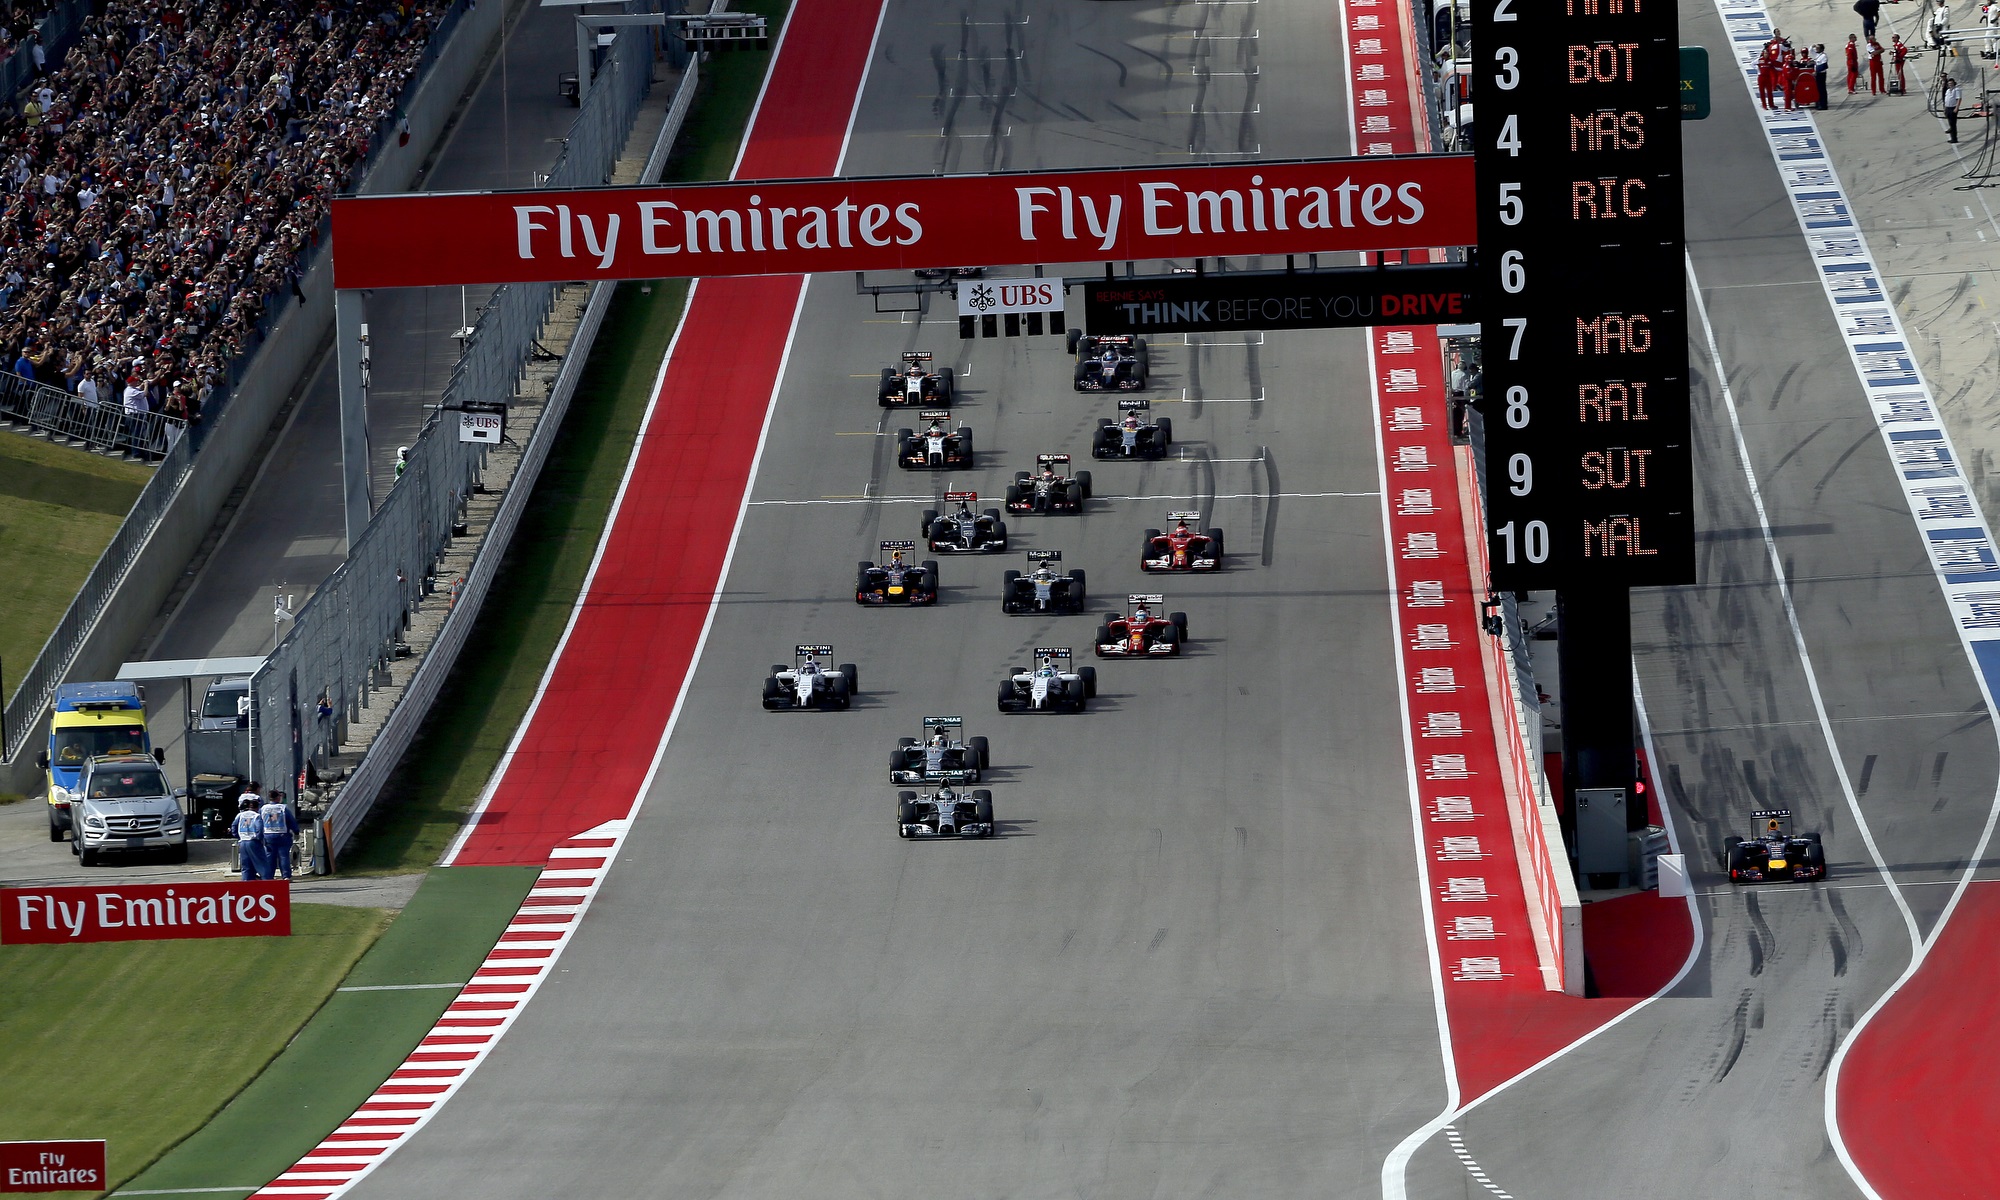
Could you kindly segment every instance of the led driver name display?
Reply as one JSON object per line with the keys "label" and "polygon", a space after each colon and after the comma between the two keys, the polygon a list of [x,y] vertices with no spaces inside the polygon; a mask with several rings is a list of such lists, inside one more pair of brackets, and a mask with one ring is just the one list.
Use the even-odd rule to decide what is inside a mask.
{"label": "led driver name display", "polygon": [[1493,586],[1503,589],[1677,584],[1694,581],[1693,489],[1687,361],[1677,8],[1664,0],[1474,0],[1472,31],[1480,109],[1475,152],[1480,252],[1475,287],[1482,322],[1490,564]]}

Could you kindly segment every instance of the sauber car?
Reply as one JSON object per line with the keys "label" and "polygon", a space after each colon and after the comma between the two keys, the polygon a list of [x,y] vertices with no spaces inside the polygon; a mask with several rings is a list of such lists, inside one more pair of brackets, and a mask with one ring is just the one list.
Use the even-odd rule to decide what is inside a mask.
{"label": "sauber car", "polygon": [[1073,388],[1078,391],[1127,391],[1143,389],[1147,384],[1150,366],[1149,349],[1144,339],[1125,335],[1091,336],[1072,330],[1068,339],[1077,359],[1073,373]]}
{"label": "sauber car", "polygon": [[1165,457],[1173,442],[1171,418],[1152,418],[1149,413],[1150,404],[1144,398],[1126,398],[1119,401],[1122,417],[1116,424],[1107,418],[1098,418],[1091,450],[1092,456],[1099,459],[1133,458],[1156,459]]}
{"label": "sauber car", "polygon": [[1038,647],[1034,649],[1035,665],[1031,667],[1011,667],[999,684],[997,700],[999,712],[1083,712],[1088,699],[1096,694],[1096,669],[1088,666],[1072,671],[1070,649],[1065,647]]}
{"label": "sauber car", "polygon": [[980,512],[971,507],[980,499],[977,491],[956,491],[946,490],[945,502],[958,506],[941,513],[934,509],[924,509],[921,519],[921,534],[933,552],[961,554],[1004,552],[1008,544],[1007,527],[998,510],[990,508]]}
{"label": "sauber car", "polygon": [[796,645],[795,650],[795,665],[790,667],[774,663],[763,685],[763,707],[767,710],[802,708],[844,710],[850,707],[852,696],[858,693],[858,670],[854,664],[840,664],[836,670],[822,665],[821,658],[831,658],[833,648],[828,645]]}
{"label": "sauber car", "polygon": [[1790,809],[1753,810],[1752,818],[1762,823],[1761,831],[1750,839],[1726,838],[1720,856],[1731,881],[1737,883],[1825,879],[1828,868],[1819,833],[1796,834],[1789,831]]}
{"label": "sauber car", "polygon": [[974,465],[973,435],[969,427],[946,428],[951,414],[946,410],[925,410],[918,415],[926,424],[921,431],[905,428],[898,429],[896,436],[898,466],[907,469],[969,468]]}
{"label": "sauber car", "polygon": [[948,408],[955,401],[955,370],[947,366],[932,372],[933,353],[928,352],[909,352],[902,355],[903,369],[882,368],[878,383],[878,401],[881,407],[930,405]]}
{"label": "sauber car", "polygon": [[898,836],[907,839],[950,837],[969,838],[991,838],[996,832],[991,791],[984,789],[962,790],[956,785],[965,781],[960,778],[941,781],[935,791],[900,791],[897,796]]}
{"label": "sauber car", "polygon": [[1079,471],[1072,475],[1064,474],[1071,460],[1070,454],[1039,454],[1036,473],[1017,471],[1005,494],[1006,509],[1011,513],[1079,513],[1092,494],[1092,479],[1089,471]]}
{"label": "sauber car", "polygon": [[1225,555],[1223,530],[1212,528],[1197,533],[1188,523],[1199,520],[1200,512],[1180,511],[1167,514],[1174,525],[1165,532],[1155,528],[1144,530],[1141,569],[1150,572],[1213,571],[1221,569]]}
{"label": "sauber car", "polygon": [[884,562],[862,561],[857,564],[856,602],[865,605],[883,605],[892,604],[927,605],[936,603],[938,596],[938,565],[935,560],[925,560],[920,564],[910,562],[907,556],[913,552],[916,544],[913,540],[892,540],[879,543]]}
{"label": "sauber car", "polygon": [[963,717],[954,715],[924,717],[922,739],[900,737],[891,757],[890,783],[906,785],[929,783],[948,778],[977,782],[981,772],[988,767],[988,744],[985,736],[962,739]]}
{"label": "sauber car", "polygon": [[1179,656],[1188,636],[1186,613],[1172,612],[1163,617],[1156,614],[1165,601],[1161,594],[1129,594],[1126,614],[1113,613],[1105,624],[1099,626],[1095,640],[1095,654],[1100,657],[1138,657]]}
{"label": "sauber car", "polygon": [[1086,573],[1081,569],[1072,569],[1065,575],[1057,575],[1053,564],[1061,561],[1061,550],[1028,550],[1025,555],[1032,565],[1028,574],[1009,569],[1003,573],[1001,605],[1005,613],[1077,613],[1083,610],[1086,600]]}

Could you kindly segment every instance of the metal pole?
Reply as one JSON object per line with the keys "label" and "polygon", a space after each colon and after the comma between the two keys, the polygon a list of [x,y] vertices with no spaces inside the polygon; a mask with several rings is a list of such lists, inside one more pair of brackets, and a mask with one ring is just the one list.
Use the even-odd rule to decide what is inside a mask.
{"label": "metal pole", "polygon": [[372,509],[369,476],[366,391],[367,351],[364,300],[361,292],[349,289],[334,292],[345,519],[345,530],[350,555],[370,520]]}
{"label": "metal pole", "polygon": [[[1559,588],[1557,602],[1564,784],[1568,796],[1575,797],[1578,789],[1619,788],[1635,796],[1636,771],[1629,592],[1623,587]],[[1636,829],[1646,825],[1646,806],[1632,803],[1627,810],[1628,827]]]}

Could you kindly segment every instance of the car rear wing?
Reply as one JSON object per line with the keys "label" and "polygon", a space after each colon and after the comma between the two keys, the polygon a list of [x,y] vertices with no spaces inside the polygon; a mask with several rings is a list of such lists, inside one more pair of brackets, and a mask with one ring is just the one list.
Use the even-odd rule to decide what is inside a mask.
{"label": "car rear wing", "polygon": [[1755,819],[1784,818],[1791,818],[1792,812],[1788,809],[1769,809],[1765,810],[1753,810],[1751,816]]}
{"label": "car rear wing", "polygon": [[1057,454],[1040,454],[1036,456],[1037,463],[1045,465],[1064,464],[1071,462],[1071,455],[1066,453]]}
{"label": "car rear wing", "polygon": [[797,644],[795,648],[795,658],[802,659],[812,656],[830,656],[833,652],[833,647],[829,645],[819,645]]}
{"label": "car rear wing", "polygon": [[1150,410],[1150,403],[1148,399],[1141,397],[1123,397],[1118,400],[1117,408],[1121,411],[1126,412],[1144,412]]}
{"label": "car rear wing", "polygon": [[934,355],[930,352],[905,352],[900,356],[902,362],[913,366],[931,363]]}
{"label": "car rear wing", "polygon": [[944,496],[945,501],[949,503],[953,502],[974,503],[979,499],[979,493],[975,491],[953,491],[947,490]]}
{"label": "car rear wing", "polygon": [[1036,647],[1033,652],[1033,657],[1038,659],[1048,657],[1069,660],[1072,656],[1071,649],[1066,647]]}
{"label": "car rear wing", "polygon": [[926,733],[930,733],[943,730],[956,730],[962,728],[963,722],[963,715],[944,715],[942,716],[926,716],[923,720],[923,727]]}
{"label": "car rear wing", "polygon": [[1171,521],[1198,521],[1201,515],[1199,511],[1175,511],[1167,513],[1167,519]]}
{"label": "car rear wing", "polygon": [[948,420],[951,414],[949,409],[928,409],[918,412],[918,418],[923,421],[941,421]]}
{"label": "car rear wing", "polygon": [[1053,549],[1032,549],[1024,552],[1028,562],[1060,562],[1062,558],[1062,551]]}
{"label": "car rear wing", "polygon": [[1163,594],[1152,593],[1146,594],[1133,593],[1128,595],[1127,602],[1129,607],[1137,607],[1142,605],[1150,607],[1157,607],[1164,604],[1165,598]]}
{"label": "car rear wing", "polygon": [[885,552],[891,552],[901,550],[905,551],[914,550],[916,545],[914,540],[903,539],[901,540],[885,540],[880,543],[880,551]]}

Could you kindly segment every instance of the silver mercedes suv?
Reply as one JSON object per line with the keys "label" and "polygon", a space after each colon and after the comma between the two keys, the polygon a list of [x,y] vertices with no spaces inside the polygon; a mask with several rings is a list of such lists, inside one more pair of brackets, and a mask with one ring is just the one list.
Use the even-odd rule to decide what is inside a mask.
{"label": "silver mercedes suv", "polygon": [[96,865],[103,855],[165,850],[171,862],[186,862],[188,854],[186,821],[179,798],[186,792],[170,788],[163,768],[150,757],[128,754],[92,757],[85,765],[72,804],[71,848],[85,866]]}

